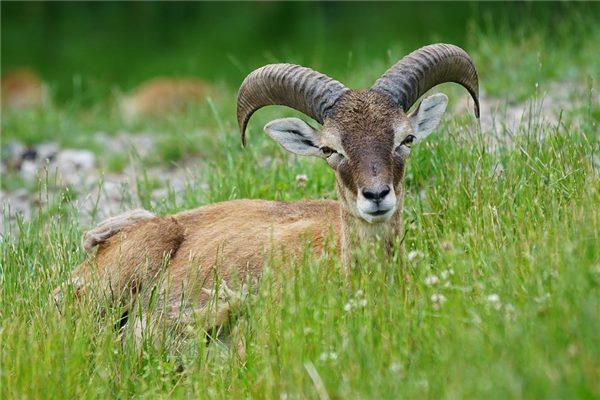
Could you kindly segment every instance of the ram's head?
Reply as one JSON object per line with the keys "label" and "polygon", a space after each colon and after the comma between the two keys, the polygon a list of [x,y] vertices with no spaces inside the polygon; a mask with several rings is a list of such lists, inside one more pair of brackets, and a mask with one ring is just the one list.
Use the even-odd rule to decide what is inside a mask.
{"label": "ram's head", "polygon": [[426,98],[411,114],[406,113],[422,95],[434,86],[446,82],[455,82],[465,87],[474,99],[476,116],[479,117],[478,78],[473,62],[467,53],[458,47],[446,44],[435,44],[417,50],[405,57],[393,66],[367,90],[352,90],[325,75],[308,68],[290,64],[271,64],[255,70],[245,78],[238,95],[237,116],[244,144],[246,126],[252,114],[261,107],[269,105],[284,105],[302,112],[322,125],[319,131],[298,118],[285,118],[272,121],[265,126],[266,133],[288,150],[296,154],[324,158],[336,172],[337,188],[342,206],[351,214],[371,223],[388,221],[398,210],[403,191],[402,185],[405,165],[410,153],[411,145],[425,138],[438,124],[447,104],[447,97],[440,93]]}

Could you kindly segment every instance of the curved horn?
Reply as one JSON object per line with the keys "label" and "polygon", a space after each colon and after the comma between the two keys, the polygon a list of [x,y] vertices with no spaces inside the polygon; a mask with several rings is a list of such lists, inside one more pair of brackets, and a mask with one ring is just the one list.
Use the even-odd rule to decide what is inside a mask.
{"label": "curved horn", "polygon": [[480,114],[479,105],[479,94],[478,75],[472,59],[464,50],[456,46],[448,44],[433,44],[419,49],[406,56],[389,69],[375,82],[372,89],[390,97],[392,101],[407,111],[423,94],[436,85],[447,82],[454,82],[460,84],[468,90],[475,103],[475,114],[478,119]]}
{"label": "curved horn", "polygon": [[312,69],[292,64],[270,64],[255,70],[246,77],[239,90],[237,102],[237,118],[241,132],[242,142],[245,146],[245,132],[247,124],[252,114],[260,108],[269,105],[284,105],[302,112],[322,124],[339,97],[349,89],[339,82]]}

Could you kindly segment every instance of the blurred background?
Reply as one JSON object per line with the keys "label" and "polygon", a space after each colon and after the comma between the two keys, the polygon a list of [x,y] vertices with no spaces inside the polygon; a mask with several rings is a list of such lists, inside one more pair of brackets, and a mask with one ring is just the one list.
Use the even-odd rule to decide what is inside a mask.
{"label": "blurred background", "polygon": [[[515,130],[524,115],[533,113],[526,107],[532,99],[541,107],[536,112],[556,123],[566,108],[586,108],[600,119],[598,106],[587,107],[600,69],[597,45],[600,41],[600,4],[560,2],[545,3],[445,2],[411,3],[266,2],[255,3],[129,2],[3,2],[1,21],[2,114],[2,197],[11,208],[27,216],[43,174],[56,177],[55,190],[70,189],[73,199],[92,190],[101,181],[109,192],[103,208],[107,214],[138,204],[153,206],[174,187],[178,193],[187,181],[206,185],[208,177],[182,177],[183,171],[203,172],[207,163],[221,167],[226,160],[232,165],[260,153],[265,162],[282,157],[275,145],[265,140],[259,129],[271,118],[296,114],[279,106],[260,111],[250,123],[250,149],[242,153],[236,125],[235,96],[242,79],[252,70],[269,62],[290,62],[310,66],[356,88],[367,87],[402,56],[419,47],[436,42],[454,43],[466,49],[474,58],[480,75],[483,106],[483,130],[492,131],[502,140]],[[441,87],[450,97],[450,108],[460,118],[468,118],[465,92],[451,84]],[[303,194],[272,193],[272,185],[256,190],[250,185],[245,193],[238,184],[235,195],[291,197]],[[317,193],[331,186],[329,173],[312,184]],[[230,187],[214,198],[197,200],[190,205],[234,196]],[[144,189],[140,187],[140,176],[147,177]],[[138,189],[134,197],[130,196],[132,186]]]}
{"label": "blurred background", "polygon": [[[600,9],[596,4],[547,3],[447,2],[411,3],[278,3],[106,2],[100,3],[12,2],[2,4],[2,71],[25,65],[36,71],[50,85],[53,99],[60,101],[95,101],[99,94],[107,94],[116,86],[127,90],[154,76],[193,76],[237,86],[248,72],[264,63],[282,61],[305,64],[337,76],[346,77],[359,66],[395,56],[432,42],[441,41],[453,43],[468,49],[478,47],[481,34],[494,34],[526,41],[523,46],[537,57],[543,57],[545,43],[534,36],[549,35],[548,42],[564,33],[560,29],[573,29],[573,39],[588,28],[583,20],[597,16]],[[570,44],[575,55],[585,42],[574,40]],[[560,21],[575,20],[568,27]],[[509,62],[517,64],[524,60],[516,58]],[[565,70],[566,78],[573,71]],[[482,75],[490,80],[483,69]]]}

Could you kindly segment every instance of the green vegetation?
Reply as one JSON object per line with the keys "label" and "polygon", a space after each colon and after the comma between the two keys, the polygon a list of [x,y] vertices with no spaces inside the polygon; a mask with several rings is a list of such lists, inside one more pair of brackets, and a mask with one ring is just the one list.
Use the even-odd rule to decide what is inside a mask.
{"label": "green vegetation", "polygon": [[[60,314],[50,297],[53,289],[66,280],[72,268],[84,259],[79,218],[71,189],[50,195],[45,181],[34,188],[44,208],[17,224],[0,239],[0,398],[267,398],[271,399],[422,398],[598,398],[600,394],[600,207],[598,120],[600,108],[590,93],[598,90],[600,25],[598,4],[378,5],[353,4],[217,5],[174,7],[136,3],[97,5],[2,4],[2,66],[30,64],[53,86],[53,99],[48,109],[2,113],[2,140],[17,139],[30,143],[54,139],[65,146],[89,148],[102,155],[94,141],[93,132],[155,132],[163,146],[147,163],[173,165],[193,156],[204,162],[180,193],[171,192],[159,202],[149,201],[157,183],[141,171],[135,190],[145,206],[162,215],[231,198],[297,199],[335,197],[333,173],[319,160],[294,158],[261,134],[260,127],[271,118],[294,114],[279,107],[259,112],[251,124],[247,149],[241,149],[235,119],[235,92],[242,76],[261,63],[283,60],[310,64],[353,86],[367,86],[395,59],[421,44],[442,40],[466,46],[476,61],[486,94],[512,101],[550,97],[550,82],[563,83],[574,105],[557,123],[522,124],[516,132],[499,132],[512,140],[492,150],[467,113],[449,112],[437,132],[413,150],[406,180],[405,216],[406,224],[405,256],[389,259],[376,249],[362,249],[348,288],[335,258],[330,253],[319,260],[302,259],[294,263],[292,279],[278,280],[277,274],[267,275],[258,294],[239,311],[239,330],[246,343],[245,359],[232,347],[217,343],[204,347],[205,333],[198,330],[185,350],[170,348],[167,335],[158,335],[158,346],[135,347],[128,335],[123,342],[113,328],[119,312],[97,315],[98,304],[79,303],[69,297]],[[112,84],[127,88],[155,74],[196,75],[220,81],[221,94],[198,109],[181,115],[130,123],[122,121],[115,110]],[[109,171],[121,171],[129,159],[115,156],[102,161]],[[2,176],[3,191],[21,186],[18,176]],[[461,90],[448,85],[442,88],[455,103]],[[304,188],[294,182],[299,173],[309,176]],[[54,17],[52,25],[32,24],[48,17]],[[79,68],[76,80],[64,66]],[[200,38],[210,32],[220,40]],[[165,24],[147,25],[159,17]],[[183,21],[171,30],[166,23]]]}

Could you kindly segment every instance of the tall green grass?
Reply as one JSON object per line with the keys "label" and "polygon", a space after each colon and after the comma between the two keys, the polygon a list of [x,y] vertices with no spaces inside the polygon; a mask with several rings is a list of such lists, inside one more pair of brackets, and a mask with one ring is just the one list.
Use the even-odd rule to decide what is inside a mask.
{"label": "tall green grass", "polygon": [[[542,128],[547,136],[540,141],[537,132],[523,132],[511,146],[488,152],[480,135],[454,135],[461,121],[453,120],[414,152],[408,172],[406,208],[407,226],[406,252],[413,252],[407,259],[388,259],[380,253],[363,253],[347,288],[337,260],[330,254],[320,260],[300,259],[292,269],[292,279],[278,279],[276,263],[261,286],[258,296],[248,301],[239,316],[241,334],[246,343],[246,358],[240,358],[234,346],[204,345],[205,334],[199,329],[190,350],[180,353],[161,346],[137,348],[127,340],[122,344],[110,318],[96,316],[95,306],[68,302],[61,315],[49,297],[52,289],[66,279],[71,268],[83,259],[76,209],[53,198],[54,207],[18,227],[18,239],[2,240],[1,353],[1,398],[147,397],[256,398],[434,398],[527,397],[592,398],[598,395],[600,309],[599,186],[590,158],[598,150],[593,133],[580,128]],[[261,150],[276,157],[269,168],[262,167],[255,152],[231,152],[228,158],[210,166],[202,174],[213,178],[201,194],[191,185],[188,193],[158,207],[163,212],[193,207],[205,202],[245,197],[294,199],[321,196],[333,187],[332,175],[320,163],[283,161],[280,151],[269,146]],[[310,176],[306,189],[291,188],[295,172]]]}
{"label": "tall green grass", "polygon": [[[404,255],[388,258],[377,248],[357,249],[358,261],[347,286],[338,261],[329,251],[322,259],[296,259],[285,279],[281,277],[282,261],[273,260],[256,296],[249,299],[237,314],[238,334],[245,344],[246,357],[218,340],[206,347],[206,334],[198,327],[183,347],[171,345],[169,332],[158,332],[155,345],[135,346],[129,333],[121,339],[114,326],[120,315],[116,310],[100,316],[96,303],[79,303],[69,297],[60,311],[50,298],[53,288],[66,281],[72,268],[84,259],[78,211],[70,200],[77,192],[48,192],[44,179],[34,188],[45,208],[11,227],[0,240],[0,399],[41,398],[252,398],[265,399],[530,398],[596,398],[600,396],[600,292],[600,187],[598,183],[598,106],[589,95],[600,67],[593,46],[599,33],[593,15],[574,14],[536,33],[526,27],[507,31],[498,20],[470,28],[476,33],[468,44],[480,69],[483,89],[504,98],[542,98],[548,81],[567,80],[578,84],[570,87],[574,105],[557,126],[540,122],[521,126],[508,142],[492,150],[470,117],[449,113],[435,134],[413,149],[406,179]],[[222,97],[193,112],[128,126],[117,116],[104,82],[87,99],[56,101],[47,110],[2,115],[2,139],[15,138],[33,143],[52,138],[67,146],[92,147],[94,131],[145,130],[156,132],[162,143],[178,142],[152,163],[194,156],[204,161],[182,193],[171,193],[158,203],[150,202],[152,187],[141,175],[136,190],[145,206],[163,215],[213,202],[237,198],[292,199],[335,197],[333,174],[321,160],[296,159],[268,140],[259,128],[269,119],[295,113],[278,109],[260,111],[251,124],[247,149],[241,149],[234,116],[235,83],[225,82]],[[366,86],[409,47],[392,45],[389,60],[382,55],[357,59],[347,53],[348,44],[331,43],[345,57],[322,63],[336,66],[350,85]],[[257,56],[261,61],[283,60],[284,51],[275,56]],[[309,176],[304,188],[294,183],[297,174]],[[329,43],[315,54],[326,61]],[[454,102],[458,89],[447,87]],[[146,77],[138,70],[132,81]]]}

